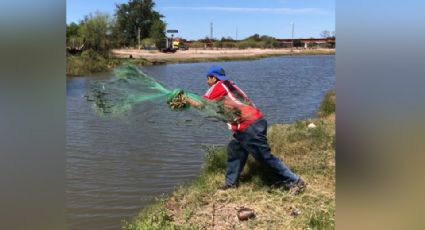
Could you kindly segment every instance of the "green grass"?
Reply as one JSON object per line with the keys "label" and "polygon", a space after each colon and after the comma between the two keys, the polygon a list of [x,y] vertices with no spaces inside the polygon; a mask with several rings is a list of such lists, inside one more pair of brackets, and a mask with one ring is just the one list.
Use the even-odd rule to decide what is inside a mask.
{"label": "green grass", "polygon": [[130,223],[125,221],[124,228],[128,229],[139,230],[189,230],[196,229],[196,227],[184,224],[180,225],[175,224],[171,222],[171,218],[167,210],[164,205],[164,200],[158,202],[158,203],[142,211],[139,216],[135,221]]}

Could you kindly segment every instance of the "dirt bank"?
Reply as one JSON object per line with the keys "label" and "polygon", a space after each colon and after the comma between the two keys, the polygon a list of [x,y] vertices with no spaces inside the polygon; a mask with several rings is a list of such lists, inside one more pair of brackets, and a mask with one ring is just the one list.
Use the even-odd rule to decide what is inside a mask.
{"label": "dirt bank", "polygon": [[175,53],[163,53],[155,50],[155,51],[131,49],[116,49],[111,51],[114,57],[123,58],[129,58],[130,54],[134,58],[143,58],[152,62],[163,62],[167,63],[180,62],[189,62],[223,60],[252,59],[261,58],[269,56],[288,55],[307,55],[330,54],[335,54],[335,49],[294,49],[292,53],[290,49],[213,49],[193,49],[182,51],[178,51]]}
{"label": "dirt bank", "polygon": [[131,63],[137,65],[149,65],[173,63],[184,63],[207,62],[217,61],[215,62],[238,60],[253,60],[267,57],[285,55],[331,55],[335,54],[335,49],[294,49],[292,53],[290,49],[210,49],[194,49],[182,51],[178,51],[175,53],[163,53],[155,50],[155,51],[131,49],[115,49],[111,51],[113,57],[107,58],[107,59],[98,54],[94,56],[86,55],[67,56],[67,64],[66,73],[70,76],[89,75],[93,73],[107,71],[124,63]]}

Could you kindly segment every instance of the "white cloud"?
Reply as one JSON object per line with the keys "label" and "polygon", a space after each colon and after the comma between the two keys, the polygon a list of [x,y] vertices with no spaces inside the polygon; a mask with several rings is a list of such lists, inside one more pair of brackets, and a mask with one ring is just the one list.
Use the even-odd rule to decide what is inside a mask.
{"label": "white cloud", "polygon": [[162,9],[171,10],[190,10],[213,11],[231,12],[250,13],[267,13],[290,14],[303,14],[307,13],[307,14],[311,13],[318,14],[324,13],[324,10],[319,8],[251,8],[229,7],[181,7],[175,6],[177,7],[165,7]]}

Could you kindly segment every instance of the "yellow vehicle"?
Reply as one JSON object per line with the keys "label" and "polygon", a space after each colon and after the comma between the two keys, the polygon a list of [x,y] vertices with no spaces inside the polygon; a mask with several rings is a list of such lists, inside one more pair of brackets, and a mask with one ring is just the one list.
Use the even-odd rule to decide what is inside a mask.
{"label": "yellow vehicle", "polygon": [[172,48],[175,49],[179,49],[179,41],[173,41],[172,44]]}

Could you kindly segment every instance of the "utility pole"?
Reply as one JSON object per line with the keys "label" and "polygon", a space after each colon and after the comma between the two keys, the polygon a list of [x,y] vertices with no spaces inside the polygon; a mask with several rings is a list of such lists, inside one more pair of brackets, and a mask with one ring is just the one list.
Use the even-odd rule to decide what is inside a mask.
{"label": "utility pole", "polygon": [[138,28],[138,47],[139,51],[141,47],[140,41],[141,33],[141,30],[139,26]]}
{"label": "utility pole", "polygon": [[238,39],[238,27],[236,27],[236,42]]}
{"label": "utility pole", "polygon": [[210,26],[210,39],[213,39],[213,24],[211,21]]}
{"label": "utility pole", "polygon": [[294,22],[290,23],[292,24],[292,37],[291,48],[291,52],[293,52],[294,42]]}

